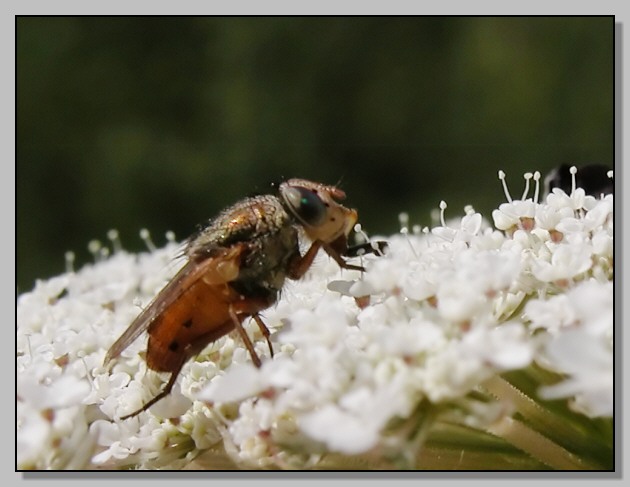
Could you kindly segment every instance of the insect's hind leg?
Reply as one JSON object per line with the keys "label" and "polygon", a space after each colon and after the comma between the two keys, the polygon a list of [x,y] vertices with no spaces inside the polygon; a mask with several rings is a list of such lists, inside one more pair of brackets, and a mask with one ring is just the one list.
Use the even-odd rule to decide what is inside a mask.
{"label": "insect's hind leg", "polygon": [[269,330],[261,319],[259,314],[255,313],[252,317],[256,322],[262,334],[266,340],[268,345],[271,357],[273,357],[274,353],[272,345],[270,341],[270,334]]}
{"label": "insect's hind leg", "polygon": [[158,394],[140,408],[132,413],[126,415],[121,417],[120,419],[123,420],[133,417],[146,410],[159,401],[165,397],[170,393],[175,382],[185,362],[183,359],[176,369],[172,371],[169,380],[160,393]]}
{"label": "insect's hind leg", "polygon": [[262,364],[260,359],[255,351],[254,347],[250,339],[242,325],[241,320],[237,315],[232,304],[229,308],[229,313],[232,321],[244,344],[249,352],[253,362],[256,367],[260,368]]}

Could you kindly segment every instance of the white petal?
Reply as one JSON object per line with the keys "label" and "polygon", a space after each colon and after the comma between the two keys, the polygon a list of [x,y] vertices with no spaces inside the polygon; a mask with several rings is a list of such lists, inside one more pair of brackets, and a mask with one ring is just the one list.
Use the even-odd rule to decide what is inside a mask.
{"label": "white petal", "polygon": [[314,439],[325,443],[330,450],[348,454],[356,454],[364,452],[375,446],[378,439],[378,431],[370,428],[355,416],[347,413],[336,406],[328,404],[318,410],[300,417],[298,423],[302,431]]}
{"label": "white petal", "polygon": [[197,399],[212,402],[232,402],[241,400],[254,395],[263,390],[265,386],[262,382],[260,374],[257,368],[248,363],[234,364],[224,375],[217,377],[213,380],[197,394]]}

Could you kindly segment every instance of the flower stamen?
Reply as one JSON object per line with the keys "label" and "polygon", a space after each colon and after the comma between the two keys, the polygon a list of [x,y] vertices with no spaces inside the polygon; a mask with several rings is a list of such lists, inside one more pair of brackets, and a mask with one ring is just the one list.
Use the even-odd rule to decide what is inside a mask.
{"label": "flower stamen", "polygon": [[571,189],[571,196],[573,195],[576,189],[576,179],[577,167],[575,166],[571,166],[570,171],[569,169],[571,176],[572,180]]}
{"label": "flower stamen", "polygon": [[439,205],[440,209],[440,222],[443,227],[447,227],[445,220],[445,210],[447,207],[447,203],[443,200],[442,200]]}
{"label": "flower stamen", "polygon": [[538,203],[540,188],[540,182],[541,174],[539,171],[535,171],[533,177],[535,183],[534,200],[533,198],[534,203]]}
{"label": "flower stamen", "polygon": [[502,183],[506,199],[510,204],[512,201],[512,199],[507,187],[507,183],[505,181],[506,175],[504,171],[500,170],[498,172],[498,176]]}
{"label": "flower stamen", "polygon": [[149,230],[145,228],[144,228],[140,230],[140,237],[144,242],[150,252],[154,252],[156,249],[156,247],[151,238]]}
{"label": "flower stamen", "polygon": [[404,212],[400,212],[398,216],[399,217],[400,229],[400,233],[402,234],[406,234],[408,233],[409,217],[408,213]]}
{"label": "flower stamen", "polygon": [[100,251],[102,247],[101,241],[95,239],[91,240],[88,244],[88,250],[93,256],[95,263],[97,263],[101,261],[101,253]]}
{"label": "flower stamen", "polygon": [[74,271],[75,253],[72,251],[67,251],[64,256],[65,258],[65,263],[66,273],[74,273]]}
{"label": "flower stamen", "polygon": [[108,238],[112,243],[112,248],[114,253],[118,253],[122,250],[122,246],[118,230],[114,229],[112,229],[107,232],[107,236]]}
{"label": "flower stamen", "polygon": [[528,172],[524,174],[525,183],[525,187],[521,200],[526,200],[529,190],[530,180],[533,176],[532,172]]}

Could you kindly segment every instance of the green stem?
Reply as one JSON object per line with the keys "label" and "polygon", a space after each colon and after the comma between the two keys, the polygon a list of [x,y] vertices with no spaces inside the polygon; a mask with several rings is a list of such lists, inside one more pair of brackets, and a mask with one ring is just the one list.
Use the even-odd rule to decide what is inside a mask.
{"label": "green stem", "polygon": [[[582,443],[583,439],[572,423],[542,406],[520,390],[502,378],[496,376],[483,383],[483,389],[499,400],[507,402],[514,406],[517,413],[526,420],[528,424],[514,418],[504,417],[497,423],[491,426],[488,431],[504,439],[525,452],[553,468],[564,469],[597,469],[597,466],[570,452],[546,436],[542,435],[539,431],[545,431],[547,435],[563,438],[573,445]],[[537,425],[537,430],[533,429],[530,424]]]}
{"label": "green stem", "polygon": [[593,466],[588,465],[581,459],[523,423],[510,417],[504,416],[502,419],[490,426],[487,430],[491,433],[502,438],[523,451],[545,464],[555,469],[566,470],[578,470],[593,469]]}

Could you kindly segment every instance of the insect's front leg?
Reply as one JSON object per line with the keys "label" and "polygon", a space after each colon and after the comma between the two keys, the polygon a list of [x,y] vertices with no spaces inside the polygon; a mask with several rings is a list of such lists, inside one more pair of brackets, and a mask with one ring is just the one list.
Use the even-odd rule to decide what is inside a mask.
{"label": "insect's front leg", "polygon": [[311,266],[316,255],[320,248],[323,248],[337,263],[342,268],[352,270],[365,271],[364,267],[351,264],[348,264],[343,258],[341,254],[336,248],[331,245],[316,239],[311,245],[307,251],[303,256],[298,256],[292,260],[289,266],[288,273],[289,278],[294,279],[298,279],[302,277]]}
{"label": "insect's front leg", "polygon": [[307,251],[302,257],[298,254],[293,258],[289,264],[288,273],[288,277],[295,280],[300,279],[310,267],[317,253],[324,243],[316,239],[311,245]]}
{"label": "insect's front leg", "polygon": [[352,270],[357,270],[363,272],[365,271],[365,267],[346,263],[341,254],[337,249],[330,245],[325,243],[322,245],[327,254],[331,256],[337,263],[341,268]]}

